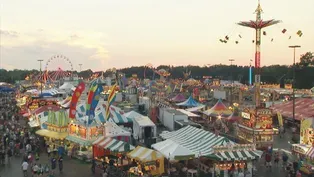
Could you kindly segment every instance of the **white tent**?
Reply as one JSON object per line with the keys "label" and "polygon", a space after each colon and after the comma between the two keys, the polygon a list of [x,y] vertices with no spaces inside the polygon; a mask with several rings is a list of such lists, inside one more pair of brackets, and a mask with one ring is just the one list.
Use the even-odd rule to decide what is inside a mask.
{"label": "white tent", "polygon": [[64,90],[70,90],[75,87],[71,84],[69,83],[64,83],[63,85],[59,87],[59,89]]}
{"label": "white tent", "polygon": [[152,148],[156,150],[162,154],[169,160],[171,161],[179,159],[186,157],[191,157],[191,158],[195,157],[195,153],[188,149],[169,139],[166,140],[152,145]]}
{"label": "white tent", "polygon": [[131,136],[131,133],[118,126],[118,125],[113,122],[106,122],[105,127],[105,137],[110,137],[125,136]]}
{"label": "white tent", "polygon": [[143,115],[135,111],[131,111],[129,112],[123,114],[123,115],[128,118],[133,119],[137,117],[142,117]]}

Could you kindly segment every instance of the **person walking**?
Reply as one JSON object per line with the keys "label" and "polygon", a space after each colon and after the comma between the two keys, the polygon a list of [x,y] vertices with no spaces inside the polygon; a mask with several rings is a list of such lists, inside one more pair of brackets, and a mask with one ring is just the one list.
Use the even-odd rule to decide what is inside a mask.
{"label": "person walking", "polygon": [[266,168],[270,168],[271,170],[271,165],[272,157],[270,153],[266,153],[265,157],[266,167]]}
{"label": "person walking", "polygon": [[59,170],[60,173],[62,173],[63,167],[63,158],[61,155],[58,160]]}
{"label": "person walking", "polygon": [[56,169],[56,165],[57,161],[55,157],[52,157],[51,160],[51,171],[53,175],[55,170]]}
{"label": "person walking", "polygon": [[27,175],[27,173],[29,165],[27,161],[24,161],[22,164],[22,169],[24,177],[28,176]]}

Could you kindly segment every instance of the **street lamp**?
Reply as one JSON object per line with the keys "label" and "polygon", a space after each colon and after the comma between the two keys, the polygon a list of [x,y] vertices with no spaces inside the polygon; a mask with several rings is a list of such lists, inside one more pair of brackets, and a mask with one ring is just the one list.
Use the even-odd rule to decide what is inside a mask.
{"label": "street lamp", "polygon": [[296,45],[292,45],[294,46],[290,46],[288,47],[293,49],[294,56],[293,57],[293,76],[292,89],[293,105],[293,120],[295,120],[295,64],[296,52],[296,48],[300,48],[302,46]]}
{"label": "street lamp", "polygon": [[82,70],[82,64],[79,64],[80,68],[80,73]]}
{"label": "street lamp", "polygon": [[[231,96],[230,101],[230,105],[232,105],[233,99],[233,87],[234,83],[233,78],[232,68],[231,69],[230,67],[231,75],[231,80],[232,84],[231,85],[231,91],[230,98]],[[230,66],[232,67],[233,63],[235,60],[233,59],[229,59],[230,63]]]}
{"label": "street lamp", "polygon": [[40,59],[36,61],[39,61],[40,65],[40,72],[41,78],[40,82],[41,92],[41,97],[42,95],[42,88],[43,88],[42,84],[43,80],[42,69],[42,61],[44,60]]}

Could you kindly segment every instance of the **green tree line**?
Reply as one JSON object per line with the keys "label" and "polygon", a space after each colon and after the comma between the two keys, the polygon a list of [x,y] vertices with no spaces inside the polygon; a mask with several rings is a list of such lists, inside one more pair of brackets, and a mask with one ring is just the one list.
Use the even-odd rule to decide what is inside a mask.
{"label": "green tree line", "polygon": [[[278,65],[264,66],[262,69],[261,82],[276,84],[293,83],[293,72],[295,68],[295,84],[296,88],[312,88],[314,85],[314,57],[312,52],[308,52],[301,56],[300,62],[296,63],[295,67],[292,65],[289,66],[285,65]],[[170,73],[171,73],[171,78],[184,78],[184,72],[191,72],[189,78],[200,79],[204,76],[211,76],[214,78],[218,78],[228,80],[234,80],[246,84],[249,82],[249,66],[225,65],[199,66],[171,66],[161,65],[154,69],[156,71],[163,69]],[[13,83],[18,80],[24,80],[27,75],[33,74],[37,74],[40,72],[36,70],[13,70],[9,71],[1,69],[0,72],[0,82],[6,82]],[[130,77],[135,74],[141,79],[145,77],[151,79],[154,77],[159,78],[158,74],[154,73],[153,69],[142,66],[135,66],[127,68],[119,69],[118,72],[125,73],[126,77]],[[75,70],[75,73],[84,78],[89,78],[93,73],[93,71],[89,69],[78,73]],[[112,70],[107,70],[103,73],[105,77],[110,74]],[[253,74],[252,78],[254,83],[254,68],[252,68]]]}

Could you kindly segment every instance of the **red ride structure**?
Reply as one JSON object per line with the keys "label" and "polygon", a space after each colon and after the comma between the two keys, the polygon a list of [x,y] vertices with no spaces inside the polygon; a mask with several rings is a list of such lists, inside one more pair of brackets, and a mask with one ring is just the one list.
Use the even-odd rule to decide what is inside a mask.
{"label": "red ride structure", "polygon": [[258,1],[258,6],[256,10],[255,11],[256,15],[256,19],[254,22],[253,20],[247,21],[242,21],[238,23],[237,24],[241,26],[247,27],[255,29],[256,34],[255,47],[255,105],[257,108],[261,106],[260,101],[260,97],[261,69],[261,30],[264,28],[280,23],[282,21],[272,19],[270,20],[263,20],[261,17],[261,13],[262,15],[263,11],[260,4],[260,1]]}

